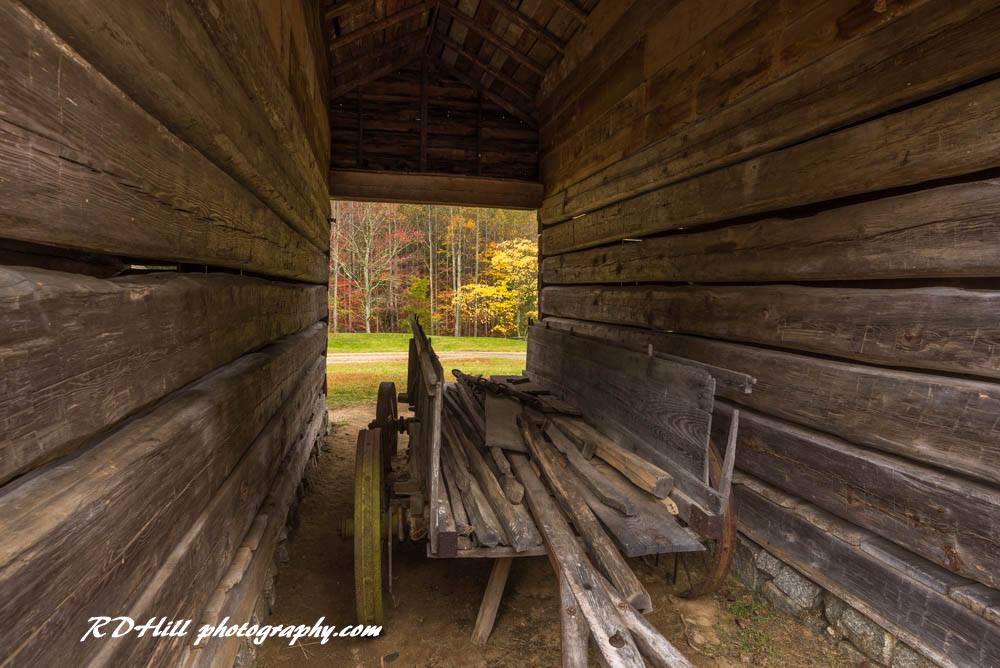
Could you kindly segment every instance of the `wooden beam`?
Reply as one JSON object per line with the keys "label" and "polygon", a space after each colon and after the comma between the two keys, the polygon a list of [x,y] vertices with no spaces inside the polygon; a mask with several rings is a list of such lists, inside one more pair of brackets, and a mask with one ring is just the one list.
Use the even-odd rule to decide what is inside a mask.
{"label": "wooden beam", "polygon": [[421,59],[420,98],[420,171],[424,173],[427,169],[428,127],[428,115],[429,111],[427,87],[428,82],[427,61],[426,57]]}
{"label": "wooden beam", "polygon": [[358,40],[390,27],[426,11],[431,4],[431,0],[424,0],[417,4],[398,12],[367,24],[361,28],[331,39],[330,44],[330,51],[334,52],[338,48],[351,44]]}
{"label": "wooden beam", "polygon": [[340,63],[331,69],[330,76],[337,78],[356,69],[363,70],[372,62],[389,54],[403,51],[412,43],[412,39],[426,34],[426,28],[422,27],[396,39],[388,41],[366,54],[360,58],[351,58]]}
{"label": "wooden beam", "polygon": [[485,0],[488,4],[492,6],[502,15],[510,21],[517,24],[523,29],[533,35],[539,40],[547,44],[560,55],[565,52],[565,42],[550,31],[544,26],[528,16],[515,9],[505,0]]}
{"label": "wooden beam", "polygon": [[432,37],[438,39],[446,46],[457,52],[457,54],[469,60],[483,71],[524,96],[529,103],[535,99],[535,94],[508,75],[469,52],[459,43],[440,33],[435,33]]}
{"label": "wooden beam", "polygon": [[354,80],[341,85],[332,90],[330,96],[331,101],[335,100],[358,87],[387,76],[406,66],[419,57],[420,53],[413,51],[404,51],[398,58],[389,63]]}
{"label": "wooden beam", "polygon": [[569,13],[572,18],[581,24],[585,23],[589,15],[571,0],[555,0],[557,4]]}
{"label": "wooden beam", "polygon": [[348,13],[372,0],[345,0],[345,1],[327,8],[324,14],[327,23],[338,17]]}
{"label": "wooden beam", "polygon": [[494,560],[486,589],[479,610],[472,635],[472,642],[479,646],[485,646],[493,627],[506,583],[513,561],[512,557],[507,557]]}
{"label": "wooden beam", "polygon": [[540,76],[544,76],[546,68],[533,59],[517,50],[511,45],[471,17],[445,3],[440,5],[441,9],[468,28],[476,32],[499,48],[503,52],[527,68]]}
{"label": "wooden beam", "polygon": [[471,88],[480,92],[496,104],[532,127],[537,127],[537,120],[534,114],[521,109],[503,97],[492,92],[484,85],[445,63],[441,59],[436,59],[436,64],[447,74],[465,84]]}
{"label": "wooden beam", "polygon": [[493,207],[519,209],[535,209],[539,206],[543,193],[543,185],[536,182],[497,178],[428,173],[396,173],[353,170],[335,170],[330,172],[330,194],[335,198],[371,201]]}

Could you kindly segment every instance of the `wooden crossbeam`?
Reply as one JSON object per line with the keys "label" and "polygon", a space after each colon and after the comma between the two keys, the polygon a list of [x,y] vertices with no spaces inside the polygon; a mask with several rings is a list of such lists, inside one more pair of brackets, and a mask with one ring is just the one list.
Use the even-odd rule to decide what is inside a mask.
{"label": "wooden crossbeam", "polygon": [[361,58],[349,59],[331,68],[330,74],[334,77],[339,77],[356,69],[362,70],[371,63],[388,54],[394,53],[409,45],[418,38],[423,38],[426,28],[422,27],[399,38],[388,41],[375,50],[370,52]]}
{"label": "wooden crossbeam", "polygon": [[345,1],[327,8],[324,15],[327,22],[329,22],[338,17],[348,13],[372,0],[345,0]]}
{"label": "wooden crossbeam", "polygon": [[469,52],[460,44],[440,33],[436,33],[433,37],[439,40],[446,46],[457,52],[461,57],[465,57],[482,70],[522,95],[530,102],[534,100],[534,94],[512,78],[498,69]]}
{"label": "wooden crossbeam", "polygon": [[492,6],[502,15],[510,21],[517,24],[523,29],[535,36],[539,40],[544,42],[561,55],[565,52],[565,42],[550,31],[544,26],[530,17],[513,8],[506,0],[485,0],[488,4]]}
{"label": "wooden crossbeam", "polygon": [[419,51],[411,49],[400,54],[397,58],[377,69],[367,73],[357,79],[350,81],[335,88],[331,91],[330,96],[331,101],[336,99],[353,90],[358,87],[376,80],[393,73],[404,67],[420,57]]}
{"label": "wooden crossbeam", "polygon": [[330,45],[330,50],[334,51],[338,48],[351,44],[358,40],[390,27],[426,11],[431,4],[431,0],[425,0],[417,4],[368,24],[363,27],[332,39]]}
{"label": "wooden crossbeam", "polygon": [[586,21],[589,15],[584,11],[572,0],[556,0],[556,3],[564,9],[577,21],[583,25]]}
{"label": "wooden crossbeam", "polygon": [[501,96],[494,93],[487,88],[480,82],[476,81],[444,62],[439,57],[434,57],[435,64],[445,73],[472,88],[533,128],[537,127],[537,120],[533,114],[516,106]]}
{"label": "wooden crossbeam", "polygon": [[545,76],[545,67],[519,51],[487,28],[465,14],[444,2],[439,8],[455,20],[476,32],[492,43],[504,53],[540,76]]}

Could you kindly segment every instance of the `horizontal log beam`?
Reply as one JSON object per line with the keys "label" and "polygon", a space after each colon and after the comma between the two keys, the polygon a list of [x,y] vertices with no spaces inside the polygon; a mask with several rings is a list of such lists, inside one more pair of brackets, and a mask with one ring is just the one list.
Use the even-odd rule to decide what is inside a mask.
{"label": "horizontal log beam", "polygon": [[747,373],[757,379],[750,394],[742,386],[717,382],[717,395],[742,406],[843,438],[848,441],[995,484],[1000,484],[1000,444],[995,416],[1000,415],[1000,383],[875,367],[690,336],[548,317],[544,322],[551,327],[606,339],[644,351],[651,345],[657,353],[665,352],[701,363]]}
{"label": "horizontal log beam", "polygon": [[1000,627],[954,600],[950,595],[967,585],[969,581],[949,573],[871,533],[858,528],[823,511],[747,476],[740,476],[734,480],[739,527],[749,537],[823,587],[873,619],[890,633],[942,665],[993,665],[1000,662]]}
{"label": "horizontal log beam", "polygon": [[651,238],[544,258],[541,268],[545,284],[644,282],[750,282],[1000,276],[1000,179],[940,187],[833,209],[813,215],[789,219],[777,218],[713,230]]}
{"label": "horizontal log beam", "polygon": [[732,340],[824,354],[890,366],[929,369],[1000,379],[1000,321],[995,317],[1000,304],[1000,291],[947,288],[879,289],[775,285],[771,286],[667,287],[545,287],[541,294],[541,311],[547,315]]}
{"label": "horizontal log beam", "polygon": [[[323,360],[326,338],[326,326],[319,324],[241,358],[176,393],[148,413],[128,423],[70,461],[41,470],[0,497],[0,532],[11,538],[0,544],[0,623],[6,631],[0,639],[0,655],[31,665],[49,665],[56,660],[82,666],[102,648],[100,643],[81,643],[74,631],[84,619],[122,609],[161,564],[168,547],[176,545],[237,464],[263,427],[300,383],[304,372]],[[72,559],[73,554],[87,554],[89,559]]]}
{"label": "horizontal log beam", "polygon": [[[910,550],[952,572],[995,588],[1000,584],[1000,492],[992,487],[850,444],[842,440],[744,409],[740,413],[736,458],[737,468]],[[733,412],[732,407],[720,403],[712,429],[722,439]]]}
{"label": "horizontal log beam", "polygon": [[[1000,67],[1000,55],[992,46],[1000,36],[1000,11],[992,2],[978,1],[963,3],[928,3],[858,38],[811,64],[773,82],[748,93],[661,140],[548,195],[540,215],[546,224],[565,220],[712,170],[752,158],[873,117],[994,74]],[[550,122],[550,115],[544,114],[543,122]]]}
{"label": "horizontal log beam", "polygon": [[0,160],[4,165],[4,177],[0,182],[0,211],[4,238],[135,258],[224,266],[262,274],[325,283],[327,279],[326,232],[312,240],[296,231],[244,187],[196,149],[179,139],[81,58],[66,56],[73,50],[18,4],[6,3],[0,9],[0,50],[10,55],[4,63],[5,79],[9,93],[0,125]]}
{"label": "horizontal log beam", "polygon": [[[545,256],[630,238],[736,218],[961,175],[1000,166],[1000,81],[990,81],[936,100],[886,116],[656,190],[545,229],[542,235],[542,250]],[[881,142],[873,145],[871,137],[880,136]]]}
{"label": "horizontal log beam", "polygon": [[326,316],[326,287],[304,286],[229,275],[161,273],[106,280],[43,270],[0,268],[0,307],[7,325],[0,333],[0,355],[5,371],[0,382],[0,483],[81,448],[96,435],[171,392],[250,351],[302,329]]}
{"label": "horizontal log beam", "polygon": [[519,209],[535,209],[541,201],[543,186],[538,182],[507,179],[442,174],[416,173],[396,173],[353,170],[332,170],[330,174],[330,197],[352,200],[492,207]]}

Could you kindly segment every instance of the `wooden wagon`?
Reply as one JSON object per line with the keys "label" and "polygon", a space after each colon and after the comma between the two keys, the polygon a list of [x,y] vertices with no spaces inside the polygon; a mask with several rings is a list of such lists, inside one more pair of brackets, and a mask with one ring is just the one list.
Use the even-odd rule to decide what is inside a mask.
{"label": "wooden wagon", "polygon": [[[528,371],[525,376],[480,378],[453,371],[456,381],[447,381],[441,363],[418,322],[413,318],[406,391],[398,395],[393,382],[380,384],[375,420],[358,435],[354,521],[356,596],[359,622],[381,621],[383,592],[390,577],[392,540],[426,540],[430,558],[495,558],[472,638],[482,644],[489,637],[513,557],[547,555],[561,573],[551,533],[561,514],[571,518],[580,537],[572,536],[570,551],[582,540],[614,587],[640,612],[650,611],[652,602],[621,558],[673,554],[673,578],[686,577],[686,597],[715,591],[727,574],[733,553],[735,532],[730,492],[739,415],[732,411],[716,423],[714,445],[712,421],[716,383],[724,383],[749,393],[753,380],[748,376],[641,348],[635,340],[606,341],[542,325],[531,326],[528,338]],[[594,540],[578,517],[584,513],[613,538],[615,555],[608,554],[610,541]],[[562,508],[545,520],[551,500],[541,480],[547,480]],[[408,432],[409,445],[396,461],[398,433]],[[399,418],[396,401],[409,405],[413,417]],[[564,583],[562,594],[572,603],[571,583]]]}

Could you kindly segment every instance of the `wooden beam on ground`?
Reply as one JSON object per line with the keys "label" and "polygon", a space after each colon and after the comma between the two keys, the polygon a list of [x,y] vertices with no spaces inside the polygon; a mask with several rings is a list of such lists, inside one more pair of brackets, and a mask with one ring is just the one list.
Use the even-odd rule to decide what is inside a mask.
{"label": "wooden beam on ground", "polygon": [[464,57],[486,73],[520,94],[529,102],[533,101],[535,97],[534,93],[505,73],[465,49],[461,44],[438,32],[432,35],[432,39],[436,39],[449,48],[456,52],[460,57]]}
{"label": "wooden beam on ground", "polygon": [[494,559],[487,586],[479,610],[472,635],[472,642],[480,647],[485,645],[493,628],[498,610],[513,561],[511,557]]}
{"label": "wooden beam on ground", "polygon": [[600,575],[592,565],[568,522],[536,473],[527,457],[514,452],[511,456],[511,464],[525,488],[525,498],[542,533],[553,569],[560,580],[565,580],[589,626],[594,643],[601,655],[603,665],[618,668],[644,665],[638,649],[607,593],[600,585]]}
{"label": "wooden beam on ground", "polygon": [[493,44],[504,53],[539,76],[544,76],[547,68],[536,61],[532,58],[522,53],[505,40],[500,37],[474,19],[447,3],[440,4],[440,9],[457,21],[480,35]]}
{"label": "wooden beam on ground", "polygon": [[435,174],[393,173],[357,170],[331,170],[330,175],[330,195],[335,198],[352,200],[490,207],[520,209],[536,209],[540,203],[545,188],[539,182],[445,174]]}
{"label": "wooden beam on ground", "polygon": [[333,37],[329,43],[331,53],[342,47],[380,31],[391,27],[410,18],[427,11],[431,4],[431,0],[423,0],[416,4],[390,15],[369,23],[363,27],[340,36]]}
{"label": "wooden beam on ground", "polygon": [[487,4],[492,5],[503,17],[516,24],[542,42],[546,44],[559,54],[565,53],[565,42],[541,24],[525,14],[515,9],[505,0],[486,0]]}
{"label": "wooden beam on ground", "polygon": [[477,91],[501,107],[533,128],[538,126],[537,118],[534,114],[515,105],[502,96],[491,91],[480,81],[474,79],[447,64],[438,57],[435,62],[445,73]]}

